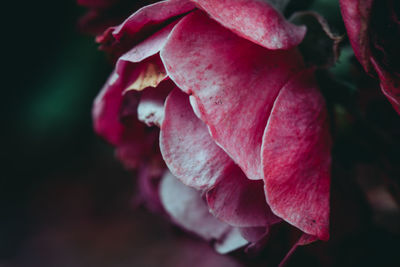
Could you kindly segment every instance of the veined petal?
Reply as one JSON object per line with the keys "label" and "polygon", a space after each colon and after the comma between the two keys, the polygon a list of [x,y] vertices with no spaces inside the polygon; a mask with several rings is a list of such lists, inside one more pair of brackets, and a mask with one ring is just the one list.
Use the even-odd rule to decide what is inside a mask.
{"label": "veined petal", "polygon": [[185,94],[178,89],[174,89],[168,97],[165,104],[165,117],[161,128],[160,139],[160,146],[163,157],[170,171],[185,184],[198,189],[207,189],[215,184],[216,180],[220,178],[223,174],[228,165],[232,164],[232,161],[220,147],[218,147],[212,139],[205,124],[195,116],[189,102],[189,96]]}
{"label": "veined petal", "polygon": [[305,26],[297,26],[290,23],[273,7],[265,1],[259,0],[237,0],[233,1],[227,0],[192,0],[202,9],[206,11],[211,17],[240,36],[269,49],[288,49],[297,45],[303,40],[306,30]]}
{"label": "veined petal", "polygon": [[265,180],[265,190],[268,203],[275,214],[308,234],[316,236],[320,239],[325,240],[329,239],[329,202],[330,180],[330,167],[331,159],[330,155],[331,143],[327,120],[327,113],[324,100],[317,88],[312,71],[307,70],[298,74],[284,86],[276,100],[263,137],[262,158]]}
{"label": "veined petal", "polygon": [[197,112],[200,117],[208,126],[213,138],[243,170],[248,178],[256,180],[263,178],[260,155],[261,151],[262,135],[265,128],[272,105],[279,91],[289,78],[303,67],[303,62],[297,50],[282,51],[278,50],[268,50],[240,37],[218,24],[201,11],[195,11],[184,18],[176,25],[160,54],[168,75],[183,91],[191,95]]}
{"label": "veined petal", "polygon": [[190,106],[189,97],[177,88],[168,96],[165,106],[165,118],[161,128],[160,141],[161,152],[167,165],[173,174],[184,183],[190,186],[207,191],[207,200],[211,213],[220,220],[237,227],[268,226],[280,220],[280,219],[273,215],[265,200],[262,181],[250,181],[241,170],[212,139],[205,124],[196,117]]}
{"label": "veined petal", "polygon": [[224,174],[214,187],[207,192],[207,201],[211,211],[217,218],[228,223],[233,226],[240,227],[254,227],[269,226],[280,221],[280,219],[273,214],[266,202],[263,190],[263,182],[249,180],[237,166],[233,164],[226,170]]}

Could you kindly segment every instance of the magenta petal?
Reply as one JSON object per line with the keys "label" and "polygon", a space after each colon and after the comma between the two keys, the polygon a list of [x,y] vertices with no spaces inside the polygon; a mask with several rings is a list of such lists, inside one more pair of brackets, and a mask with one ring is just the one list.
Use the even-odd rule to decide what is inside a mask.
{"label": "magenta petal", "polygon": [[276,10],[266,1],[254,0],[237,0],[233,1],[225,0],[193,0],[214,19],[240,36],[269,49],[288,49],[297,45],[303,40],[306,30],[305,26],[296,26],[290,23]]}
{"label": "magenta petal", "polygon": [[183,93],[179,89],[175,89],[168,97],[165,104],[165,117],[161,128],[160,141],[161,152],[166,163],[171,172],[185,184],[200,189],[206,189],[213,185],[221,176],[228,165],[233,164],[231,159],[225,153],[222,149],[215,144],[210,135],[205,124],[195,116],[189,102],[189,96]]}
{"label": "magenta petal", "polygon": [[183,184],[177,179],[171,173],[167,172],[162,179],[160,186],[160,195],[162,203],[165,209],[175,222],[185,229],[198,235],[206,240],[221,239],[231,228],[231,227],[221,222],[211,215],[205,202],[202,198],[200,192]]}
{"label": "magenta petal", "polygon": [[201,119],[207,124],[213,138],[231,157],[242,169],[250,179],[262,179],[261,162],[260,156],[262,139],[262,134],[267,123],[268,116],[278,92],[291,76],[303,67],[302,59],[296,50],[282,51],[268,50],[238,36],[224,28],[199,10],[188,15],[176,25],[160,54],[170,78],[185,92],[192,95],[192,103]]}
{"label": "magenta petal", "polygon": [[249,180],[237,166],[232,164],[213,188],[207,192],[207,201],[211,211],[217,218],[233,226],[240,227],[249,227],[268,226],[277,222],[280,221],[271,211],[266,202],[263,187],[263,182]]}
{"label": "magenta petal", "polygon": [[293,78],[289,83],[284,86],[276,100],[263,139],[263,152],[262,156],[265,179],[265,190],[268,203],[275,214],[308,234],[316,236],[320,239],[325,240],[329,239],[329,202],[330,180],[330,153],[331,143],[327,121],[327,113],[324,100],[317,88],[312,71],[304,71]]}

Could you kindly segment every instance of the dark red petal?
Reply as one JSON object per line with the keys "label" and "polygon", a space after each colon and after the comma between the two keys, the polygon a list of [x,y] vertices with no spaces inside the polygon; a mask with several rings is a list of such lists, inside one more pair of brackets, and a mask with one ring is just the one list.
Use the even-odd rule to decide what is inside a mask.
{"label": "dark red petal", "polygon": [[329,239],[329,201],[330,179],[330,167],[331,159],[330,155],[331,143],[327,120],[327,113],[324,100],[317,88],[312,72],[308,70],[298,74],[283,87],[275,102],[263,139],[262,157],[265,179],[265,190],[268,203],[275,214],[308,234],[316,236],[320,239],[325,240]]}
{"label": "dark red petal", "polygon": [[171,172],[185,184],[200,189],[206,189],[210,187],[223,175],[225,170],[228,165],[232,164],[232,160],[228,157],[222,149],[215,144],[210,135],[205,124],[195,116],[189,102],[189,97],[178,89],[174,89],[168,97],[165,104],[165,117],[161,128],[160,139],[160,144],[161,152],[166,163]]}
{"label": "dark red petal", "polygon": [[269,49],[288,49],[298,45],[304,38],[306,31],[305,26],[296,26],[285,20],[285,18],[266,1],[254,0],[237,0],[233,1],[227,0],[191,0],[196,3],[214,19],[220,23],[225,27],[237,33],[238,35]]}
{"label": "dark red petal", "polygon": [[397,112],[399,115],[400,113],[400,77],[394,73],[389,73],[379,66],[375,60],[375,59],[371,58],[371,61],[379,77],[381,89],[392,105]]}
{"label": "dark red petal", "polygon": [[217,218],[233,226],[242,227],[249,227],[268,226],[280,221],[280,219],[273,214],[267,204],[265,198],[262,181],[255,181],[249,180],[237,166],[233,164],[227,169],[222,177],[218,181],[214,188],[213,188],[207,192],[207,201],[211,211]]}
{"label": "dark red petal", "polygon": [[369,19],[371,11],[373,0],[340,0],[340,4],[342,16],[344,21],[349,39],[354,51],[355,55],[367,72],[371,71],[370,70],[370,59],[371,54],[368,33],[369,35],[368,29]]}
{"label": "dark red petal", "polygon": [[160,197],[165,209],[175,222],[183,228],[200,236],[206,240],[220,239],[228,232],[230,231],[231,227],[221,222],[211,215],[205,202],[202,198],[200,192],[183,184],[177,179],[171,173],[167,172],[162,179],[160,186]]}
{"label": "dark red petal", "polygon": [[184,17],[175,27],[160,54],[168,73],[172,80],[185,92],[193,95],[192,103],[201,119],[207,124],[213,138],[231,157],[242,169],[249,179],[262,179],[261,162],[260,157],[262,136],[273,102],[282,86],[286,83],[290,76],[299,71],[303,66],[301,57],[296,50],[284,51],[266,49],[238,36],[227,30],[199,10]]}

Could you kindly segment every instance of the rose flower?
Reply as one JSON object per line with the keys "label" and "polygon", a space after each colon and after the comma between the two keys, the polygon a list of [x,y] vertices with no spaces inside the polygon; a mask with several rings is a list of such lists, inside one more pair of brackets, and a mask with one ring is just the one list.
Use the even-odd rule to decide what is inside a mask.
{"label": "rose flower", "polygon": [[396,111],[400,114],[400,15],[400,2],[393,0],[340,0],[341,10],[350,42],[353,48],[356,57],[367,73],[379,77],[381,89],[393,106]]}
{"label": "rose flower", "polygon": [[325,240],[329,238],[330,151],[331,145],[325,102],[317,87],[312,70],[306,68],[297,47],[305,35],[306,27],[291,25],[269,2],[256,0],[219,1],[205,0],[166,0],[140,9],[118,26],[110,28],[97,38],[104,49],[117,59],[115,69],[95,101],[93,111],[95,131],[115,146],[117,155],[129,168],[147,168],[158,152],[153,146],[158,141],[153,137],[159,134],[159,148],[167,169],[159,185],[159,199],[165,210],[176,223],[208,240],[215,240],[219,252],[227,252],[247,244],[254,245],[267,234],[270,227],[283,220],[305,233],[298,244],[305,244],[318,239]]}

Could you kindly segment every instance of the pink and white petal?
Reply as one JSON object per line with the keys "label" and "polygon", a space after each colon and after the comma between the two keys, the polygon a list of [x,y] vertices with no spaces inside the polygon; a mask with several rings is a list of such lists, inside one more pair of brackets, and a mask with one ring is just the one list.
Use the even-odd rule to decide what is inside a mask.
{"label": "pink and white petal", "polygon": [[174,87],[173,83],[169,79],[162,82],[155,88],[147,88],[142,94],[137,109],[138,119],[144,123],[148,126],[156,126],[161,127],[162,122],[164,118],[164,103],[167,96]]}
{"label": "pink and white petal", "polygon": [[196,102],[194,106],[200,117],[208,126],[213,138],[243,170],[248,178],[256,180],[263,178],[260,158],[262,137],[272,105],[279,91],[289,78],[303,67],[302,59],[297,50],[282,51],[278,50],[268,50],[238,36],[212,20],[203,11],[195,11],[184,18],[176,25],[160,54],[168,75],[183,91],[193,96],[192,102]]}
{"label": "pink and white petal", "polygon": [[263,138],[262,158],[265,180],[265,191],[268,203],[275,214],[291,224],[297,227],[305,233],[316,236],[322,240],[327,240],[329,236],[329,213],[330,167],[331,159],[330,154],[331,142],[327,118],[327,113],[324,100],[317,88],[312,71],[307,70],[298,74],[284,86],[276,100]]}
{"label": "pink and white petal", "polygon": [[255,227],[268,226],[280,221],[280,218],[276,217],[271,211],[265,199],[262,181],[254,181],[247,179],[242,170],[233,163],[225,172],[214,187],[207,192],[207,201],[211,212],[214,216],[230,225],[237,227]]}
{"label": "pink and white petal", "polygon": [[165,117],[161,128],[160,139],[160,148],[164,159],[170,171],[181,181],[185,184],[198,189],[207,189],[215,184],[216,181],[223,175],[226,168],[233,162],[220,147],[218,147],[212,139],[205,124],[195,116],[189,102],[189,96],[177,89],[174,89],[167,98],[165,105]]}
{"label": "pink and white petal", "polygon": [[171,173],[167,171],[162,179],[160,186],[160,195],[162,204],[167,212],[176,223],[186,230],[198,235],[206,240],[218,240],[225,236],[231,228],[230,226],[218,220],[210,213],[206,204],[202,197],[200,192],[190,187],[186,186],[175,177]]}
{"label": "pink and white petal", "polygon": [[138,44],[131,49],[120,57],[119,61],[125,61],[135,63],[139,62],[156,54],[160,52],[160,51],[164,46],[168,38],[176,23],[172,23],[158,31],[142,42]]}
{"label": "pink and white petal", "polygon": [[249,242],[243,237],[239,228],[232,227],[226,235],[222,238],[216,242],[214,246],[217,252],[221,254],[225,254],[234,251],[247,245],[248,245]]}
{"label": "pink and white petal", "polygon": [[288,49],[297,46],[304,38],[306,31],[306,26],[297,26],[290,23],[271,5],[267,1],[257,0],[237,0],[233,1],[227,0],[192,0],[202,9],[208,13],[211,17],[240,36],[266,48],[271,49]]}
{"label": "pink and white petal", "polygon": [[162,26],[163,23],[167,23],[172,18],[177,17],[194,9],[195,5],[188,0],[165,0],[144,7],[140,9],[133,14],[121,24],[119,26],[111,27],[108,29],[101,35],[96,38],[97,42],[102,43],[104,46],[112,49],[123,50],[141,40],[152,34],[154,30]]}

